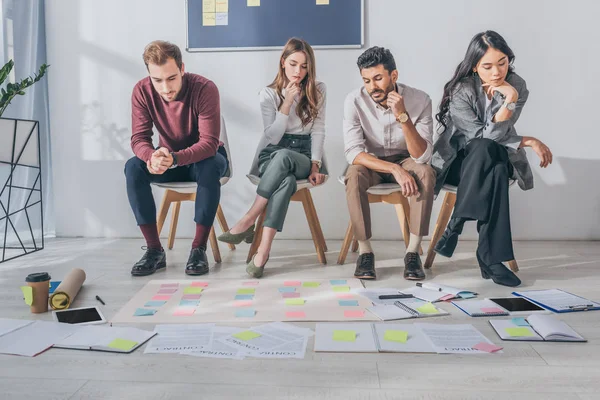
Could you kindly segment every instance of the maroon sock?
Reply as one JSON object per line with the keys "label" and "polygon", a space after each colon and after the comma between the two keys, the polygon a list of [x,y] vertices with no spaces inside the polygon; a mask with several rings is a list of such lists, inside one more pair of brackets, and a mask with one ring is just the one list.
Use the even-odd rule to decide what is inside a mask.
{"label": "maroon sock", "polygon": [[197,248],[201,247],[205,249],[210,232],[211,228],[200,224],[196,224],[196,231],[194,239],[192,243],[192,248]]}
{"label": "maroon sock", "polygon": [[146,241],[148,249],[149,248],[162,249],[162,246],[160,242],[158,231],[156,222],[153,224],[144,224],[139,226]]}

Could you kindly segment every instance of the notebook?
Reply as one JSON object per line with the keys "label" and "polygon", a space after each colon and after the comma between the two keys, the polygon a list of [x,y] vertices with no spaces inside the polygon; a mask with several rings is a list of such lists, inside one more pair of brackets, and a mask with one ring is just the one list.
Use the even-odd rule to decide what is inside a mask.
{"label": "notebook", "polygon": [[71,335],[55,343],[53,347],[59,348],[89,350],[123,353],[131,353],[158,333],[129,327],[111,327],[90,325],[80,327]]}
{"label": "notebook", "polygon": [[502,340],[523,341],[549,341],[572,342],[586,342],[587,340],[577,333],[566,323],[557,319],[553,315],[536,314],[525,318],[516,318],[505,320],[489,320],[490,323]]}
{"label": "notebook", "polygon": [[481,300],[470,300],[457,302],[453,301],[451,303],[469,316],[474,317],[504,316],[510,315],[508,311],[494,302],[488,299]]}
{"label": "notebook", "polygon": [[511,294],[518,296],[523,297],[551,311],[558,313],[581,311],[600,310],[600,303],[595,302],[587,299],[564,291],[559,289],[551,289],[547,290],[537,290],[518,292],[514,292]]}
{"label": "notebook", "polygon": [[416,318],[431,317],[436,316],[449,315],[449,313],[438,308],[430,302],[425,301],[415,298],[410,299],[403,299],[394,301],[394,304],[376,305],[366,309],[383,321]]}
{"label": "notebook", "polygon": [[412,294],[414,297],[431,302],[434,302],[448,300],[456,298],[465,298],[465,299],[474,297],[478,294],[472,291],[460,289],[449,286],[438,284],[431,282],[418,282],[415,287],[399,290],[405,294]]}

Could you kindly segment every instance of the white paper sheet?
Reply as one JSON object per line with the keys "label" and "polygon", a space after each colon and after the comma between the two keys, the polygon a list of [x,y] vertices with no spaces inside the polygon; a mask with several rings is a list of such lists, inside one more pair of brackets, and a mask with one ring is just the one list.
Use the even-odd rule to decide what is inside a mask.
{"label": "white paper sheet", "polygon": [[73,333],[80,328],[74,325],[56,322],[36,321],[17,330],[0,337],[0,353],[27,356],[32,357],[46,350],[56,343],[62,340]]}
{"label": "white paper sheet", "polygon": [[[314,352],[378,352],[372,325],[371,323],[316,323],[316,332],[314,348]],[[355,332],[355,341],[337,341],[333,339],[335,330],[346,331],[351,331]]]}
{"label": "white paper sheet", "polygon": [[441,353],[470,354],[485,354],[487,353],[472,348],[475,344],[484,343],[494,344],[488,339],[473,326],[469,324],[449,325],[435,324],[419,323],[415,326],[419,327],[428,339],[436,352]]}
{"label": "white paper sheet", "polygon": [[242,340],[231,335],[219,340],[225,343],[242,349],[247,352],[254,351],[266,351],[283,346],[287,343],[304,340],[307,333],[305,328],[298,328],[290,324],[279,322],[276,322],[247,329],[260,334],[260,336],[249,340]]}
{"label": "white paper sheet", "polygon": [[180,353],[186,351],[192,351],[201,350],[210,344],[212,332],[213,324],[177,324],[173,325],[157,325],[154,331],[158,333],[150,342],[146,347],[144,353]]}
{"label": "white paper sheet", "polygon": [[237,347],[218,341],[221,339],[244,330],[243,328],[229,327],[223,327],[213,326],[210,343],[201,350],[191,351],[185,351],[180,354],[209,358],[234,359],[240,360],[245,358],[245,352]]}
{"label": "white paper sheet", "polygon": [[[414,324],[390,324],[376,323],[374,325],[378,343],[379,349],[382,352],[408,352],[431,353],[436,353],[431,343],[425,336],[420,328]],[[388,330],[393,330],[404,331],[408,333],[408,337],[405,343],[390,341],[385,339],[385,332]]]}
{"label": "white paper sheet", "polygon": [[0,337],[4,335],[12,332],[30,324],[34,322],[33,320],[8,319],[0,318]]}

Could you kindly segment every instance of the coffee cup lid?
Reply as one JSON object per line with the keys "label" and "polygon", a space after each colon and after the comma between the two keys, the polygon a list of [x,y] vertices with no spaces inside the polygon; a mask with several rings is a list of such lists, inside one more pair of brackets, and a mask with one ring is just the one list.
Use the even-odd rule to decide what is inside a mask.
{"label": "coffee cup lid", "polygon": [[51,277],[47,272],[42,272],[38,273],[34,273],[30,274],[26,277],[26,282],[41,282],[48,281],[52,278]]}

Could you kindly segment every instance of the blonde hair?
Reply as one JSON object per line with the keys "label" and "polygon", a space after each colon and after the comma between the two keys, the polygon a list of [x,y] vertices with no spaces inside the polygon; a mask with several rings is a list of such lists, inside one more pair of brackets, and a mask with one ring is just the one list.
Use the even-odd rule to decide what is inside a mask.
{"label": "blonde hair", "polygon": [[169,42],[160,40],[156,40],[148,44],[144,49],[143,58],[146,68],[150,64],[161,66],[167,63],[169,58],[174,59],[177,67],[181,70],[183,64],[181,51],[178,46]]}
{"label": "blonde hair", "polygon": [[291,38],[285,45],[279,60],[279,69],[275,78],[269,87],[275,89],[280,100],[278,110],[282,105],[284,98],[282,91],[285,86],[287,78],[285,72],[282,62],[292,54],[301,51],[306,55],[307,61],[307,74],[300,84],[301,93],[299,102],[296,108],[296,112],[304,127],[316,119],[318,115],[319,103],[322,96],[317,89],[315,77],[316,73],[315,58],[314,53],[310,45],[304,40],[297,38]]}

